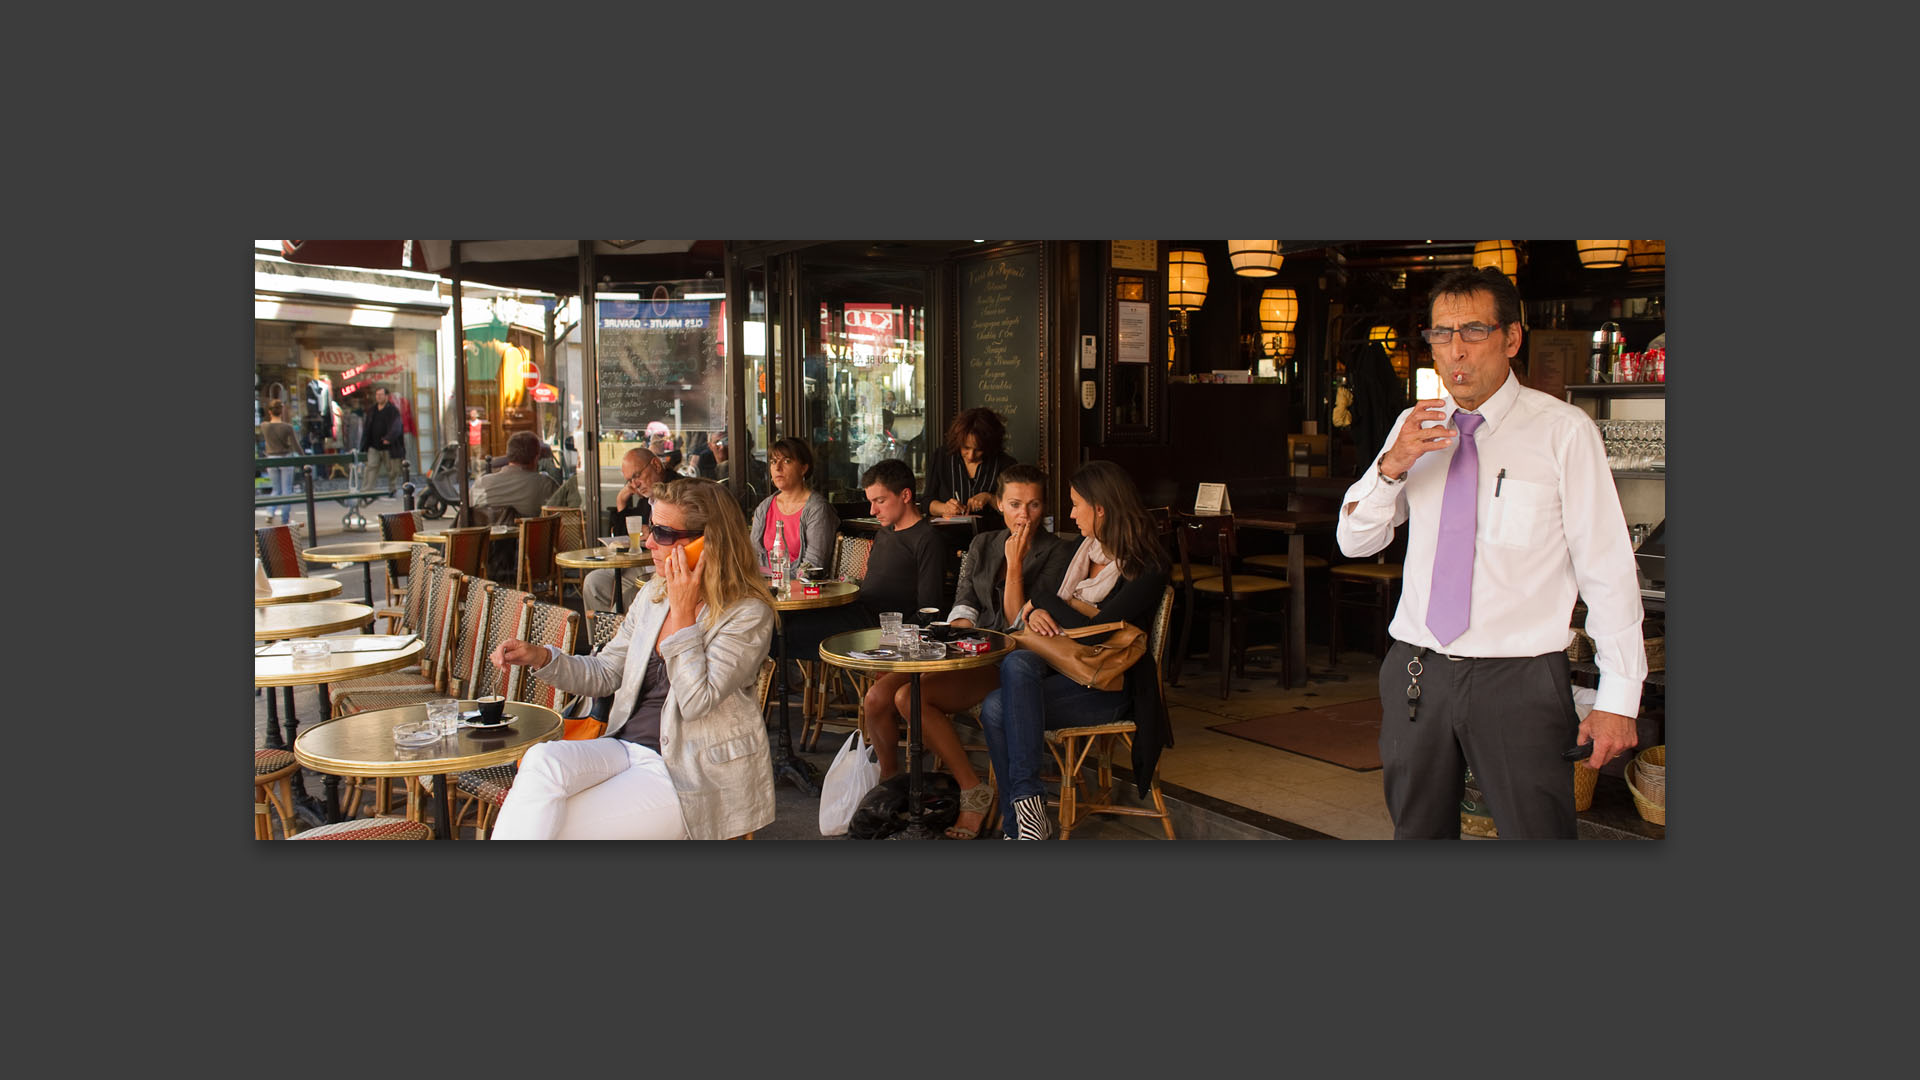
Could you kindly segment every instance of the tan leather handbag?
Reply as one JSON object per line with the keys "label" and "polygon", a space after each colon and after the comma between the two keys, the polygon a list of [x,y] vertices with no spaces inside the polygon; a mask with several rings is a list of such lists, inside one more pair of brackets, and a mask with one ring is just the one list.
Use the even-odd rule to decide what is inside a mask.
{"label": "tan leather handbag", "polygon": [[[1106,691],[1122,690],[1125,672],[1146,653],[1147,635],[1129,622],[1115,621],[1066,630],[1060,635],[1044,636],[1025,628],[1008,634],[1017,647],[1042,655],[1054,669],[1080,685]],[[1083,644],[1075,639],[1108,633],[1112,635],[1099,644]]]}

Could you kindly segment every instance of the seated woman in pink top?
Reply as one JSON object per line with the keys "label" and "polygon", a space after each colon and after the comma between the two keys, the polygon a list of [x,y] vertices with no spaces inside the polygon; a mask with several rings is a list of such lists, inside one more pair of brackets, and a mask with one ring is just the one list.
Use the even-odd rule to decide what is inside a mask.
{"label": "seated woman in pink top", "polygon": [[823,576],[832,566],[834,540],[840,521],[825,496],[811,487],[810,480],[813,458],[806,441],[791,437],[778,439],[769,449],[769,471],[775,491],[755,509],[749,535],[758,547],[762,565],[772,550],[776,529],[780,531],[789,561],[797,558]]}

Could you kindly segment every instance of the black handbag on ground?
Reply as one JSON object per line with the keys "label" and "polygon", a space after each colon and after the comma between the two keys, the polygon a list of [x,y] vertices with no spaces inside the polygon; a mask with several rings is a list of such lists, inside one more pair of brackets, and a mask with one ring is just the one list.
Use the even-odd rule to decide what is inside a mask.
{"label": "black handbag on ground", "polygon": [[[863,796],[848,826],[848,837],[854,839],[884,839],[909,826],[909,774],[904,771],[877,784]],[[922,807],[926,825],[938,833],[957,822],[959,810],[959,785],[953,776],[947,773],[922,771]]]}

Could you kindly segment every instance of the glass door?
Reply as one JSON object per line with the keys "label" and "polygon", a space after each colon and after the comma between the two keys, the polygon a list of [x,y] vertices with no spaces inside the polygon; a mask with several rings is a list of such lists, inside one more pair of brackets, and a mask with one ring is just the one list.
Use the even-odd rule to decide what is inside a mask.
{"label": "glass door", "polygon": [[930,445],[927,328],[927,298],[931,291],[930,271],[925,269],[802,263],[798,293],[796,330],[802,357],[801,416],[793,431],[809,441],[815,457],[816,484],[834,503],[863,502],[858,478],[865,469],[888,457],[904,460],[917,478],[924,475]]}

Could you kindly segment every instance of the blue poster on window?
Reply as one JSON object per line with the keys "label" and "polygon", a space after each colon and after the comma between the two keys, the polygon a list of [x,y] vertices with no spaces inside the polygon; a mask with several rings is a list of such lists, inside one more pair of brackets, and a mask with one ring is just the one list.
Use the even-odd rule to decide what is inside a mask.
{"label": "blue poster on window", "polygon": [[604,329],[681,330],[706,329],[711,313],[711,305],[705,301],[637,300],[600,300],[598,304],[598,326]]}

